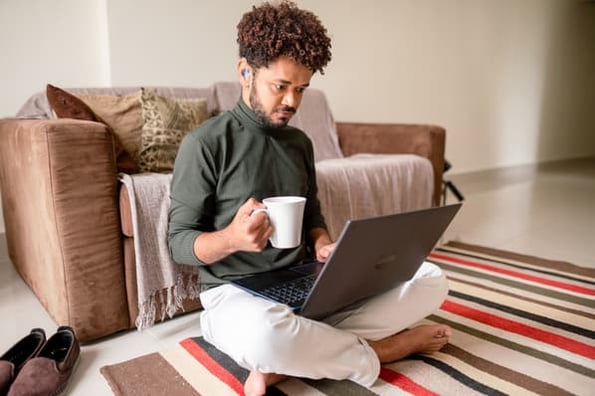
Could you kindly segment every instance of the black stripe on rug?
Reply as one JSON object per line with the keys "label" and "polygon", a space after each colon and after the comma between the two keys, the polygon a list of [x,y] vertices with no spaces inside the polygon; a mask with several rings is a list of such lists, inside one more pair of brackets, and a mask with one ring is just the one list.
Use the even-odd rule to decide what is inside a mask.
{"label": "black stripe on rug", "polygon": [[462,278],[455,276],[452,273],[447,277],[451,280],[467,285],[479,288],[489,291],[497,293],[501,295],[515,298],[530,303],[539,305],[586,318],[591,320],[595,320],[595,315],[585,311],[560,305],[553,302],[542,299],[536,298],[537,296],[530,297],[526,295],[522,295],[514,292],[514,290],[507,290],[497,287],[498,285],[489,286],[483,283],[479,284],[475,283],[471,280]]}
{"label": "black stripe on rug", "polygon": [[561,388],[553,384],[539,380],[523,373],[511,369],[479,356],[471,353],[458,346],[449,343],[439,351],[442,353],[449,355],[458,360],[461,361],[478,370],[498,378],[539,395],[560,395],[571,396],[572,394]]}
{"label": "black stripe on rug", "polygon": [[525,290],[536,294],[550,297],[556,299],[573,303],[579,305],[589,307],[593,306],[593,299],[583,298],[578,296],[560,292],[545,287],[537,286],[533,284],[523,283],[509,278],[499,277],[493,275],[480,272],[476,270],[454,266],[439,260],[429,259],[428,261],[438,266],[446,271],[465,275],[477,279],[483,279],[497,283],[512,288]]}
{"label": "black stripe on rug", "polygon": [[[434,250],[453,255],[455,255],[496,263],[506,266],[526,271],[529,271],[546,275],[553,276],[563,279],[584,283],[590,285],[595,285],[595,281],[591,281],[583,278],[578,278],[573,275],[556,271],[525,266],[500,259],[491,256],[487,258],[469,253],[464,253],[457,250],[451,250],[446,247],[439,247]],[[567,262],[563,264],[570,265]],[[566,268],[564,271],[567,272]]]}
{"label": "black stripe on rug", "polygon": [[450,290],[448,295],[464,300],[476,303],[481,305],[487,307],[523,318],[547,325],[551,327],[557,328],[579,335],[593,339],[595,339],[595,331],[588,330],[568,323],[549,318],[529,312],[487,300],[481,298],[456,291]]}
{"label": "black stripe on rug", "polygon": [[[200,347],[213,359],[222,367],[224,368],[239,381],[243,384],[247,379],[249,371],[241,367],[230,357],[205,340],[203,337],[191,337],[192,341],[196,343]],[[287,396],[287,394],[272,385],[271,387],[267,388],[266,396]]]}
{"label": "black stripe on rug", "polygon": [[327,379],[315,380],[303,378],[301,380],[310,386],[325,394],[330,395],[353,396],[377,396],[379,395],[369,389],[349,380],[342,380],[342,381]]}
{"label": "black stripe on rug", "polygon": [[558,356],[554,355],[505,339],[447,319],[439,316],[440,313],[428,316],[429,320],[439,323],[446,324],[455,329],[481,339],[533,357],[567,369],[591,378],[595,378],[595,371],[582,365],[571,362]]}
{"label": "black stripe on rug", "polygon": [[243,384],[246,380],[248,376],[249,372],[245,369],[241,367],[232,359],[228,355],[224,353],[208,342],[202,337],[191,337],[192,341],[202,348],[209,356],[217,362],[223,367],[239,381]]}
{"label": "black stripe on rug", "polygon": [[507,395],[498,390],[490,387],[477,381],[458,370],[443,362],[424,355],[413,355],[408,359],[413,360],[420,360],[438,369],[461,383],[474,390],[483,394],[493,396],[502,396]]}

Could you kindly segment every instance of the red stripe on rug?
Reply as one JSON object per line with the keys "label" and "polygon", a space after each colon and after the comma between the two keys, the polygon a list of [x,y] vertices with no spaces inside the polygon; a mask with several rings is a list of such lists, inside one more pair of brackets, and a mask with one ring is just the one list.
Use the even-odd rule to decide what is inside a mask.
{"label": "red stripe on rug", "polygon": [[186,339],[180,342],[180,344],[184,349],[209,371],[235,391],[239,395],[244,395],[243,384],[234,377],[227,369],[222,366],[197,344],[191,339]]}
{"label": "red stripe on rug", "polygon": [[381,367],[380,374],[380,378],[385,381],[405,391],[417,396],[437,396],[437,394],[410,379],[410,378],[400,373],[385,367]]}
{"label": "red stripe on rug", "polygon": [[595,296],[595,289],[590,288],[553,280],[533,275],[530,275],[515,271],[496,267],[488,264],[476,262],[460,258],[445,255],[437,253],[431,253],[429,257],[471,267],[485,270],[514,277],[557,288],[587,295]]}
{"label": "red stripe on rug", "polygon": [[540,341],[591,359],[595,359],[595,347],[589,345],[572,339],[545,331],[519,322],[503,318],[474,308],[468,307],[450,300],[446,300],[440,308],[451,313],[461,316],[501,329]]}

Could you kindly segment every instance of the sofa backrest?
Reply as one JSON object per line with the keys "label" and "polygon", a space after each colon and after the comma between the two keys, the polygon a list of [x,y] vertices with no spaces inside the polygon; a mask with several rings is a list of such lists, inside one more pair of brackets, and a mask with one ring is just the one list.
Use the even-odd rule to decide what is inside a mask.
{"label": "sofa backrest", "polygon": [[[343,157],[339,146],[336,125],[324,93],[320,90],[309,88],[305,92],[301,105],[289,124],[304,131],[313,142],[315,159],[317,162],[323,160]],[[207,98],[208,111],[214,114],[231,109],[236,104],[241,92],[241,85],[236,82],[218,82],[210,86],[202,88],[188,87],[155,87],[159,95],[183,98]],[[16,115],[17,117],[30,118],[53,118],[52,111],[48,103],[45,92],[39,92],[30,97],[23,105]],[[99,87],[97,88],[65,88],[74,95],[126,95],[138,91],[141,87]]]}
{"label": "sofa backrest", "polygon": [[[165,87],[156,87],[158,95],[169,96],[181,98],[196,98],[207,97],[209,111],[216,111],[218,107],[214,92],[214,86],[204,88]],[[47,100],[45,91],[32,95],[23,105],[15,116],[26,118],[53,118],[52,111]],[[62,88],[75,95],[126,95],[138,91],[141,87],[95,87],[91,88]]]}

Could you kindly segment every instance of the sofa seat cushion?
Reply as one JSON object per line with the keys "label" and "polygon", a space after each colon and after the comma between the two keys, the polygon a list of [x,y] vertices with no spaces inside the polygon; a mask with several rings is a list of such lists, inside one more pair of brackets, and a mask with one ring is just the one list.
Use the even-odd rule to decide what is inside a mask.
{"label": "sofa seat cushion", "polygon": [[433,171],[431,162],[427,159],[413,154],[383,155],[360,154],[349,157],[325,160],[316,163],[317,182],[319,190],[318,195],[331,238],[336,241],[347,220],[411,211],[430,207],[432,202],[433,186]]}

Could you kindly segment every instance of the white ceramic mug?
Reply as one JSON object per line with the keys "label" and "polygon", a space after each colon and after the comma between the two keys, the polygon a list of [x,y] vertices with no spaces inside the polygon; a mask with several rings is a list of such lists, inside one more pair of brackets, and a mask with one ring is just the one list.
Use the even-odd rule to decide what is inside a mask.
{"label": "white ceramic mug", "polygon": [[300,245],[302,232],[303,216],[306,200],[306,198],[297,196],[277,196],[263,199],[263,203],[267,209],[257,209],[253,211],[251,215],[262,212],[266,213],[274,229],[273,233],[269,239],[273,247],[284,249],[289,248],[294,248]]}

